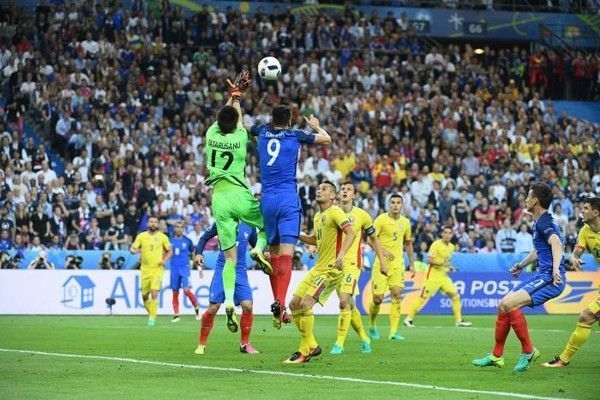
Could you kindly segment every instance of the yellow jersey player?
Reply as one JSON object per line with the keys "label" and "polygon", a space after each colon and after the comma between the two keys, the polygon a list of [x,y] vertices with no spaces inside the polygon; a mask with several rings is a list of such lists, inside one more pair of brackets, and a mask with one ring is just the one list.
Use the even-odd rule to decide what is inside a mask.
{"label": "yellow jersey player", "polygon": [[300,234],[300,241],[310,245],[316,245],[318,254],[317,260],[314,266],[296,288],[289,306],[295,323],[300,333],[301,337],[299,350],[293,353],[288,359],[284,360],[284,364],[301,364],[320,354],[321,350],[317,343],[313,333],[314,323],[313,307],[317,302],[323,305],[331,294],[339,285],[342,279],[342,269],[345,256],[356,237],[350,222],[342,209],[334,205],[336,197],[336,186],[327,180],[317,186],[316,198],[320,211],[314,215],[314,234],[310,236]]}
{"label": "yellow jersey player", "polygon": [[[345,213],[357,238],[352,244],[351,248],[347,251],[342,272],[342,280],[337,291],[340,302],[340,315],[338,321],[337,339],[330,353],[334,355],[343,354],[344,344],[350,324],[358,334],[361,341],[360,346],[363,353],[371,353],[370,340],[366,334],[362,322],[361,314],[355,306],[353,299],[358,293],[358,281],[361,272],[363,259],[361,243],[364,232],[370,240],[376,254],[380,260],[383,255],[383,250],[377,237],[371,216],[364,210],[353,205],[356,195],[356,187],[351,183],[347,182],[341,185],[340,196],[340,207]],[[384,261],[382,270],[387,271],[386,263]]]}
{"label": "yellow jersey player", "polygon": [[380,338],[376,323],[377,317],[385,294],[389,289],[392,299],[389,316],[390,320],[390,331],[389,338],[393,340],[400,340],[404,339],[398,332],[401,310],[401,296],[404,286],[404,276],[405,268],[403,252],[405,245],[409,261],[409,269],[413,277],[415,272],[410,221],[400,214],[403,208],[403,197],[398,194],[393,194],[390,198],[389,212],[380,215],[374,220],[378,238],[381,242],[385,252],[392,259],[388,272],[386,266],[381,264],[381,258],[375,261],[372,273],[372,289],[373,295],[372,302],[369,308],[370,320],[369,331],[371,338],[376,340]]}
{"label": "yellow jersey player", "polygon": [[428,252],[429,262],[429,266],[424,286],[419,297],[413,304],[409,313],[404,322],[407,327],[414,327],[413,318],[423,306],[427,300],[436,294],[439,289],[444,295],[450,297],[452,301],[452,307],[456,322],[456,326],[463,327],[471,326],[471,323],[463,320],[461,310],[461,302],[460,297],[453,282],[447,274],[448,270],[455,271],[451,264],[451,260],[454,250],[454,246],[451,242],[453,235],[452,227],[444,227],[442,231],[442,237],[432,243]]}
{"label": "yellow jersey player", "polygon": [[150,216],[148,220],[148,230],[138,234],[130,249],[133,254],[141,253],[141,288],[144,305],[149,314],[147,322],[147,326],[154,326],[158,307],[158,294],[161,288],[165,262],[171,257],[172,253],[171,245],[168,236],[158,230],[158,218],[155,216]]}
{"label": "yellow jersey player", "polygon": [[[579,270],[582,264],[580,258],[586,248],[594,256],[597,263],[600,264],[600,197],[584,199],[582,212],[584,225],[579,233],[577,244],[569,261],[573,267]],[[561,354],[557,356],[551,361],[541,364],[544,367],[564,367],[568,365],[572,357],[587,340],[591,334],[591,329],[592,325],[600,320],[600,295],[594,302],[581,312],[578,323],[565,348]]]}

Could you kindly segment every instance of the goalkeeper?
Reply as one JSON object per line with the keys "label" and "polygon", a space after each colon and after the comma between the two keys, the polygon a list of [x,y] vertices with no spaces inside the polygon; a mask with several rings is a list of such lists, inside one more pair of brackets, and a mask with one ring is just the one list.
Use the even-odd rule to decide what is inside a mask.
{"label": "goalkeeper", "polygon": [[272,267],[262,254],[267,244],[263,219],[258,201],[254,197],[246,183],[245,174],[248,133],[241,122],[243,117],[239,99],[251,83],[249,72],[245,70],[240,73],[233,84],[228,78],[230,97],[227,103],[217,114],[217,121],[211,125],[206,134],[205,158],[209,174],[206,185],[212,185],[213,189],[211,209],[216,221],[221,251],[226,255],[222,274],[228,330],[235,332],[239,329],[234,310],[235,268],[237,257],[237,228],[240,221],[258,229],[257,246],[250,251],[250,256],[266,274],[272,275]]}

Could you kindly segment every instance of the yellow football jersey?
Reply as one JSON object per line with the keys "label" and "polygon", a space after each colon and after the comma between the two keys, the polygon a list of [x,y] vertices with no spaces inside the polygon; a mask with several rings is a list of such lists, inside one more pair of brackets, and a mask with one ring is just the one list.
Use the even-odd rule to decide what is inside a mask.
{"label": "yellow football jersey", "polygon": [[387,212],[379,215],[374,222],[376,233],[383,247],[394,256],[394,262],[401,262],[404,266],[404,245],[406,244],[411,245],[412,238],[410,221],[405,217],[400,215],[398,219],[391,218]]}
{"label": "yellow football jersey", "polygon": [[161,232],[157,232],[153,234],[149,233],[149,231],[145,231],[139,234],[138,234],[133,244],[136,247],[140,249],[141,259],[141,268],[144,269],[159,268],[163,267],[162,262],[164,255],[163,251],[167,251],[171,249],[171,245],[167,235]]}
{"label": "yellow football jersey", "polygon": [[594,256],[597,263],[600,264],[600,232],[594,232],[588,224],[584,224],[580,231],[578,235],[577,245],[576,246],[588,251]]}
{"label": "yellow football jersey", "polygon": [[344,265],[352,265],[362,269],[362,243],[363,231],[369,235],[373,234],[375,230],[373,226],[373,221],[368,212],[358,207],[353,207],[350,212],[346,213],[346,217],[350,221],[353,230],[356,235],[356,238],[346,253],[344,260]]}
{"label": "yellow football jersey", "polygon": [[320,270],[327,270],[334,266],[338,254],[341,249],[343,241],[343,228],[350,223],[346,215],[340,207],[334,205],[323,211],[318,211],[314,217],[314,230],[317,240],[317,247],[318,257],[316,262],[314,268]]}
{"label": "yellow football jersey", "polygon": [[434,267],[430,262],[430,271],[434,271],[441,272],[445,274],[448,268],[446,267],[440,266],[437,264],[444,264],[445,262],[450,260],[454,252],[455,246],[451,243],[446,244],[440,239],[433,241],[430,247],[428,254],[429,258],[436,258],[436,264]]}

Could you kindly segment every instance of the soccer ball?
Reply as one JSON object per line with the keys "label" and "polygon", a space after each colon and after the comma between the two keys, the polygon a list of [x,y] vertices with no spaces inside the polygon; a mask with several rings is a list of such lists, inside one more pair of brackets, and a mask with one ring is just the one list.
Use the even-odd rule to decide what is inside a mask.
{"label": "soccer ball", "polygon": [[269,57],[262,58],[258,64],[258,71],[259,75],[262,79],[269,80],[276,80],[280,76],[282,68],[280,62],[274,57],[269,56]]}

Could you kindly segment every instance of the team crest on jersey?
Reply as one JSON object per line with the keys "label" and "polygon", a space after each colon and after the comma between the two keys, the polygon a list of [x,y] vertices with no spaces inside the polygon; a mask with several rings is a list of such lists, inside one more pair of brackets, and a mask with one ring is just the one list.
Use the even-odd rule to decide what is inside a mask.
{"label": "team crest on jersey", "polygon": [[355,218],[353,216],[349,216],[347,220],[351,223],[353,224],[355,222]]}
{"label": "team crest on jersey", "polygon": [[321,223],[323,223],[324,224],[326,220],[326,216],[324,214],[321,218]]}

